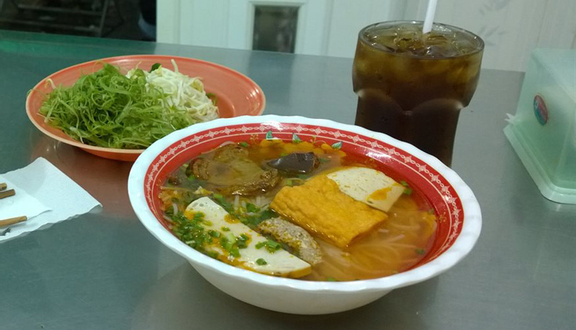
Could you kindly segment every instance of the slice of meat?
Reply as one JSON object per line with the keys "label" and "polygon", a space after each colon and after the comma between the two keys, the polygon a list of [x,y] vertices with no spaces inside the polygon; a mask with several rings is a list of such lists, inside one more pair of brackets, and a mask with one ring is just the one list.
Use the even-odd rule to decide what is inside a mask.
{"label": "slice of meat", "polygon": [[260,223],[257,228],[262,234],[273,236],[277,241],[285,244],[294,250],[294,254],[311,265],[315,265],[322,261],[322,253],[319,245],[309,233],[304,229],[290,222],[280,218],[271,218]]}
{"label": "slice of meat", "polygon": [[197,178],[211,184],[216,191],[225,194],[251,195],[272,189],[279,183],[280,179],[277,169],[263,169],[255,162],[248,158],[248,151],[242,146],[231,144],[219,148],[210,153],[205,155],[192,161],[189,167]]}

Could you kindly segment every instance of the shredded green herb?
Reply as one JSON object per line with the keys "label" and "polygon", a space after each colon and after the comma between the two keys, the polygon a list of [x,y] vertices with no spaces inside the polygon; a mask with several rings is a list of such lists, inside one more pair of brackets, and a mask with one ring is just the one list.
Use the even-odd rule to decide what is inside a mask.
{"label": "shredded green herb", "polygon": [[60,129],[69,136],[86,144],[110,148],[137,149],[142,149],[147,147],[157,140],[176,130],[184,128],[198,122],[185,110],[179,110],[174,107],[162,106],[163,90],[150,86],[146,87],[146,80],[145,71],[136,68],[130,78],[122,74],[117,67],[106,63],[102,69],[92,74],[82,76],[72,87],[56,87],[45,99],[39,111],[44,116],[47,123]]}

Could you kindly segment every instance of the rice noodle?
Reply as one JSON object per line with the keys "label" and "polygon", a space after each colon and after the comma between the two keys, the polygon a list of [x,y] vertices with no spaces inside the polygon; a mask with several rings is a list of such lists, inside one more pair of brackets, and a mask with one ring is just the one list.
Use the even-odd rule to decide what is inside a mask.
{"label": "rice noodle", "polygon": [[412,231],[417,230],[421,227],[417,224],[408,225],[404,225],[396,223],[391,223],[390,226],[396,228],[407,231]]}
{"label": "rice noodle", "polygon": [[419,247],[413,244],[397,243],[388,243],[390,246],[394,247],[403,248],[416,249]]}
{"label": "rice noodle", "polygon": [[160,189],[163,190],[170,190],[185,191],[194,192],[194,191],[188,188],[180,187],[165,186],[161,186]]}

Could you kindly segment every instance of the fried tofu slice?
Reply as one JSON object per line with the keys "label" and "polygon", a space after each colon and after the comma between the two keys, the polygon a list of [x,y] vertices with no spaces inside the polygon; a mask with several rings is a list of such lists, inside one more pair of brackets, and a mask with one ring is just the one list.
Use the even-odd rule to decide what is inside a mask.
{"label": "fried tofu slice", "polygon": [[337,183],[341,191],[358,201],[368,204],[368,205],[381,210],[387,212],[403,193],[406,188],[381,172],[374,169],[362,167],[346,167],[327,174],[327,177]]}
{"label": "fried tofu slice", "polygon": [[324,175],[318,175],[307,181],[304,185],[292,187],[283,187],[277,194],[271,204],[271,208],[281,215],[338,247],[344,248],[367,233],[387,219],[387,215],[383,212],[356,200],[342,192],[339,188],[337,183]]}

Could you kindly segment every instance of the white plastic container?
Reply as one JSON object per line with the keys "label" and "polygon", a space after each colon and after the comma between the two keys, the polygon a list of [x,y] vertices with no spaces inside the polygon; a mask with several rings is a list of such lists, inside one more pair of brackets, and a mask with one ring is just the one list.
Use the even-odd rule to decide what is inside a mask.
{"label": "white plastic container", "polygon": [[532,53],[525,76],[515,115],[510,117],[509,124],[504,130],[505,134],[543,195],[550,200],[561,203],[576,204],[576,50],[538,49]]}

